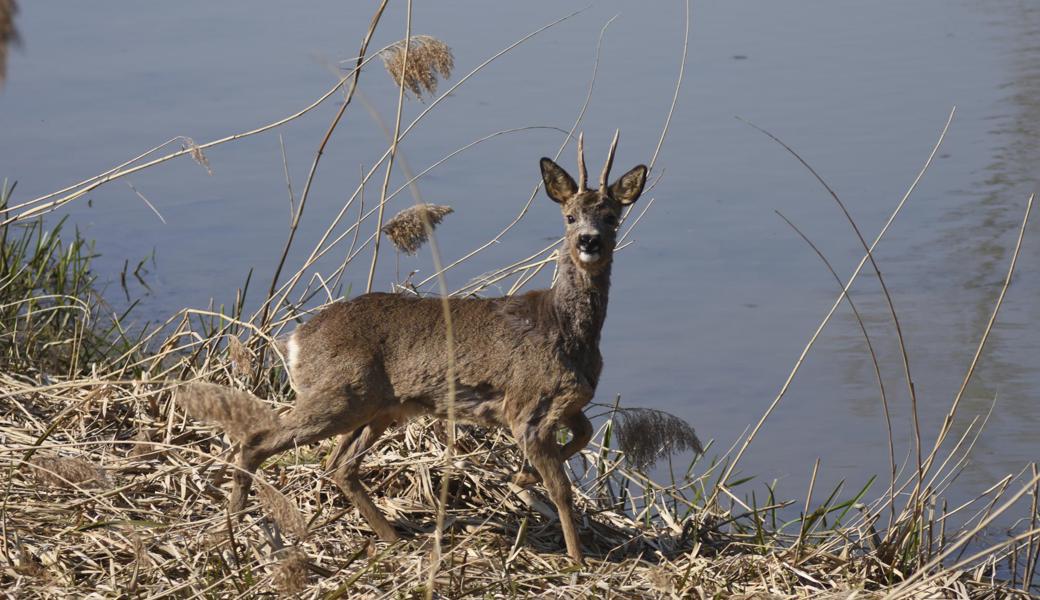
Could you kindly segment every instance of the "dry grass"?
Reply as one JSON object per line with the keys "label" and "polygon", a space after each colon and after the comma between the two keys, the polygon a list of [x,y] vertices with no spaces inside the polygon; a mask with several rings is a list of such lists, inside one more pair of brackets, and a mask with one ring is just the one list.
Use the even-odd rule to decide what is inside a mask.
{"label": "dry grass", "polygon": [[[248,597],[276,593],[306,597],[408,598],[426,595],[438,516],[438,486],[447,468],[454,472],[447,494],[442,560],[431,581],[442,598],[484,598],[601,596],[624,598],[728,597],[935,598],[1027,597],[1040,548],[1035,501],[1015,535],[981,551],[975,535],[1000,517],[1008,518],[1037,490],[1037,474],[1007,479],[964,506],[946,509],[943,493],[970,455],[975,426],[951,449],[923,490],[913,493],[915,473],[870,502],[866,488],[852,494],[808,492],[800,518],[789,511],[796,503],[773,498],[760,504],[740,481],[720,476],[732,466],[732,455],[690,465],[668,486],[650,480],[638,469],[665,452],[700,448],[692,428],[652,409],[624,409],[610,413],[593,441],[571,465],[588,565],[577,571],[566,557],[555,513],[540,486],[526,491],[509,482],[522,463],[522,453],[504,432],[462,427],[447,464],[448,431],[424,419],[390,431],[363,459],[363,480],[405,539],[392,545],[374,541],[371,530],[332,482],[323,462],[334,441],[285,453],[261,469],[254,499],[241,521],[226,513],[234,441],[256,420],[273,420],[276,409],[292,402],[279,361],[258,363],[256,350],[277,335],[230,315],[185,310],[135,343],[97,344],[93,353],[54,351],[48,340],[62,339],[61,347],[81,347],[100,336],[69,315],[93,314],[97,296],[84,291],[91,281],[82,276],[54,284],[83,296],[78,303],[48,304],[48,321],[23,322],[27,315],[14,311],[4,317],[36,340],[28,357],[20,339],[10,339],[0,357],[0,483],[4,493],[0,524],[6,566],[0,572],[0,587],[19,597],[138,596]],[[13,254],[45,267],[56,253],[69,257],[52,268],[85,275],[90,269],[56,243],[37,256]],[[262,403],[227,402],[244,386],[268,400]],[[37,287],[7,284],[3,292],[34,296]],[[202,418],[221,422],[221,430],[205,427]],[[892,525],[882,528],[882,516],[892,514]],[[21,272],[6,265],[4,278]],[[195,378],[220,383],[182,383]]]}
{"label": "dry grass", "polygon": [[[333,442],[283,455],[260,475],[277,483],[257,485],[259,505],[253,504],[241,524],[225,514],[230,443],[182,416],[161,385],[138,386],[86,379],[62,382],[60,396],[3,376],[6,394],[0,414],[2,484],[6,489],[3,521],[5,552],[16,560],[0,573],[0,585],[20,597],[119,596],[132,587],[142,596],[252,596],[276,590],[306,597],[407,598],[422,595],[447,433],[423,420],[392,431],[374,447],[364,461],[363,480],[406,538],[394,546],[375,541],[366,524],[331,483],[322,461]],[[608,424],[575,464],[584,542],[590,557],[585,571],[570,567],[551,505],[540,488],[525,491],[508,482],[523,458],[512,441],[500,432],[463,427],[457,442],[455,476],[448,507],[444,564],[436,581],[445,598],[544,597],[567,598],[588,594],[622,598],[725,597],[850,597],[853,591],[882,592],[907,577],[869,545],[872,530],[870,516],[878,507],[834,504],[817,510],[848,513],[848,523],[812,530],[798,558],[792,552],[795,533],[766,529],[772,509],[698,505],[713,470],[661,487],[627,466],[621,454],[603,445],[611,430]],[[935,578],[913,592],[913,597],[952,598],[1013,593],[993,578],[991,565],[984,561],[959,570],[935,569]],[[134,432],[153,428],[170,443],[148,442],[167,451],[145,459],[134,452]],[[78,485],[39,485],[38,464]],[[33,447],[38,455],[76,452],[75,458],[22,461]],[[106,483],[100,486],[100,465],[105,465]]]}

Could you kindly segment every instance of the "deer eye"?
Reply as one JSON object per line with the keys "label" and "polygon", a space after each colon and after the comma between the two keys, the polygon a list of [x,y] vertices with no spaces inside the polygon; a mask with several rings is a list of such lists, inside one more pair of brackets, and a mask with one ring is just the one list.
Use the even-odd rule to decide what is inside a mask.
{"label": "deer eye", "polygon": [[568,224],[574,224],[576,220],[574,216],[572,215],[566,215],[566,220]]}
{"label": "deer eye", "polygon": [[604,221],[607,225],[613,227],[618,225],[618,218],[613,215],[607,215],[604,219]]}

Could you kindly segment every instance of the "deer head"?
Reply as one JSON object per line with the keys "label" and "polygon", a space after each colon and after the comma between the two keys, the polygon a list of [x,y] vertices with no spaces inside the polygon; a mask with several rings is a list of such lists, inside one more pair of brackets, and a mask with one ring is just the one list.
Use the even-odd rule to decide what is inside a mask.
{"label": "deer head", "polygon": [[600,178],[598,190],[587,188],[587,173],[584,160],[583,135],[579,134],[577,147],[579,175],[577,183],[564,169],[548,158],[542,158],[540,162],[542,176],[548,196],[560,205],[565,222],[566,247],[574,264],[593,275],[611,264],[616,241],[616,235],[623,207],[633,204],[640,196],[644,188],[648,171],[646,166],[640,165],[630,170],[614,182],[608,185],[609,178],[619,135],[616,131]]}

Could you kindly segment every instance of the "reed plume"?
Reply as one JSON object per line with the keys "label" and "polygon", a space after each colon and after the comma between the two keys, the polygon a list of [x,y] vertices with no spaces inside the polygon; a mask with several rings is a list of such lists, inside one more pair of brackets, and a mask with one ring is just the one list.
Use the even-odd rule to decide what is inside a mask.
{"label": "reed plume", "polygon": [[450,48],[443,42],[431,36],[425,35],[412,36],[408,48],[407,64],[405,64],[405,39],[382,51],[384,66],[397,85],[401,86],[403,77],[404,85],[417,99],[421,99],[424,93],[435,94],[439,76],[445,79],[450,78],[454,65],[454,59]]}
{"label": "reed plume", "polygon": [[182,149],[188,151],[191,158],[198,164],[206,170],[208,174],[212,176],[213,174],[208,158],[203,151],[193,139],[188,137],[182,137]]}
{"label": "reed plume", "polygon": [[39,483],[57,488],[96,487],[103,487],[108,485],[109,481],[103,469],[84,459],[76,457],[36,457],[30,463],[34,468],[36,478]]}
{"label": "reed plume", "polygon": [[240,441],[245,439],[254,431],[266,429],[277,429],[279,420],[276,413],[265,404],[248,392],[208,383],[194,383],[181,387],[178,391],[176,398],[177,403],[192,416],[202,421],[218,423],[233,440]]}
{"label": "reed plume", "polygon": [[412,255],[428,240],[428,234],[425,224],[428,223],[431,231],[442,221],[445,216],[455,211],[451,207],[442,205],[419,204],[399,212],[381,229],[400,251]]}
{"label": "reed plume", "polygon": [[685,420],[663,411],[644,408],[627,408],[618,410],[615,427],[619,448],[624,454],[627,461],[637,469],[643,470],[651,466],[661,457],[679,452],[690,450],[699,453],[703,453],[703,448],[693,428]]}
{"label": "reed plume", "polygon": [[17,562],[12,566],[12,570],[19,575],[35,578],[45,578],[48,574],[47,570],[37,556],[23,546],[19,545],[19,557]]}
{"label": "reed plume", "polygon": [[308,558],[305,552],[294,546],[280,551],[281,556],[273,572],[273,583],[283,594],[294,596],[306,590],[308,583]]}
{"label": "reed plume", "polygon": [[244,344],[236,336],[229,336],[228,341],[228,350],[232,365],[232,372],[237,376],[241,378],[247,377],[252,373],[253,367],[252,354]]}
{"label": "reed plume", "polygon": [[308,537],[308,530],[306,520],[295,504],[270,484],[258,480],[258,493],[260,501],[266,515],[284,532],[292,535],[302,541]]}

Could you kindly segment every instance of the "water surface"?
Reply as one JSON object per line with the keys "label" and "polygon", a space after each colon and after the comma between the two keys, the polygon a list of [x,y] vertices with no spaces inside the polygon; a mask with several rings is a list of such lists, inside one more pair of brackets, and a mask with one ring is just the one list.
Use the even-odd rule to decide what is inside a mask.
{"label": "water surface", "polygon": [[[932,439],[960,383],[1000,288],[1028,194],[1037,189],[1040,10],[1028,2],[978,1],[772,3],[760,1],[695,3],[686,79],[654,176],[661,179],[641,202],[656,201],[618,257],[603,347],[607,366],[597,400],[666,409],[687,418],[722,450],[756,421],[776,394],[804,344],[836,296],[836,284],[811,250],[773,212],[778,209],[800,226],[847,278],[863,250],[832,200],[792,156],[734,116],[770,129],[799,151],[841,195],[866,237],[872,239],[918,172],[954,104],[958,116],[934,164],[876,253],[904,329],[926,442]],[[17,202],[93,175],[167,139],[184,135],[202,142],[265,123],[300,109],[330,87],[367,28],[370,6],[320,0],[300,5],[236,1],[147,4],[124,0],[105,4],[25,2],[17,21],[25,45],[9,54],[8,82],[0,97],[0,175],[18,179]],[[289,212],[279,133],[297,194],[336,105],[332,102],[278,131],[209,150],[212,176],[185,157],[129,178],[165,218],[162,222],[123,181],[111,184],[60,211],[97,242],[98,270],[114,307],[126,301],[116,282],[123,263],[156,254],[137,319],[161,319],[184,306],[230,303],[250,268],[265,289],[285,241]],[[569,129],[586,95],[597,36],[608,19],[596,89],[584,121],[590,164],[599,165],[615,126],[623,129],[616,169],[648,161],[657,144],[678,73],[683,33],[683,4],[604,1],[529,41],[479,73],[435,109],[401,145],[414,172],[471,141],[499,130],[535,125]],[[887,471],[887,436],[872,365],[855,320],[844,306],[817,343],[791,389],[744,459],[741,471],[780,484],[781,494],[800,495],[816,458],[822,457],[820,488],[845,480],[858,485]],[[1038,458],[1040,231],[1031,226],[1010,294],[958,416],[956,432],[997,402],[988,426],[951,494],[966,497]],[[538,129],[498,137],[444,164],[419,182],[423,199],[456,208],[437,232],[446,259],[453,260],[491,237],[514,217],[538,181],[537,158],[554,153],[563,139],[558,130]],[[415,6],[415,32],[436,35],[454,48],[458,78],[512,41],[585,4],[539,0],[525,3],[443,2]],[[327,150],[289,264],[299,263],[385,146],[385,136],[359,103],[350,108]],[[852,291],[882,359],[900,461],[911,451],[909,402],[890,317],[876,278],[868,269]],[[496,245],[447,275],[452,287],[541,248],[562,231],[557,208],[540,195],[526,218]],[[361,77],[364,97],[389,121],[397,89],[376,64]],[[392,5],[372,44],[378,48],[404,36],[403,5]],[[396,278],[395,259],[388,252],[381,261],[375,287],[387,290]],[[368,252],[344,276],[353,293],[365,286]],[[401,260],[402,272],[431,272],[429,255]],[[404,111],[406,124],[427,106],[411,100]],[[342,260],[342,251],[318,266],[326,273]],[[402,193],[389,208],[394,212],[412,201]],[[365,195],[375,198],[381,173]]]}

